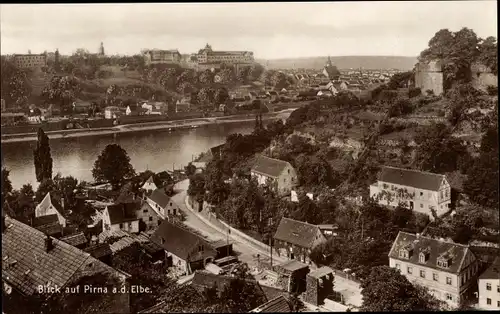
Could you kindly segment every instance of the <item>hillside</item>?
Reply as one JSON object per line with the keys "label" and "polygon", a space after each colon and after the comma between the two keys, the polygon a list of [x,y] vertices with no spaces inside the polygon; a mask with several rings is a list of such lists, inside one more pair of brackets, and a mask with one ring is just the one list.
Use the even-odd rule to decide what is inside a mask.
{"label": "hillside", "polygon": [[[332,56],[331,59],[334,65],[335,65],[340,69],[357,68],[361,67],[367,69],[392,69],[411,70],[417,61],[417,57],[391,56]],[[255,60],[270,69],[301,68],[310,68],[321,69],[324,65],[328,57],[326,56],[322,56],[320,57],[294,58],[292,59],[273,59],[267,60],[265,59]]]}

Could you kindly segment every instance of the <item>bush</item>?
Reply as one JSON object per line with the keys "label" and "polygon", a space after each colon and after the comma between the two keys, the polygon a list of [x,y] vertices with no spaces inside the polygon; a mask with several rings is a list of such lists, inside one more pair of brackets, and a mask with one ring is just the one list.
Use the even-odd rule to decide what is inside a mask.
{"label": "bush", "polygon": [[379,95],[379,100],[385,101],[389,102],[394,100],[397,98],[398,94],[396,90],[382,90]]}
{"label": "bush", "polygon": [[408,94],[409,98],[413,98],[418,96],[421,95],[421,89],[419,88],[410,88],[408,92]]}
{"label": "bush", "polygon": [[487,88],[487,92],[489,96],[493,96],[498,95],[498,87],[493,85],[488,85]]}
{"label": "bush", "polygon": [[427,90],[426,91],[426,95],[429,96],[433,96],[434,95],[434,91],[429,89]]}

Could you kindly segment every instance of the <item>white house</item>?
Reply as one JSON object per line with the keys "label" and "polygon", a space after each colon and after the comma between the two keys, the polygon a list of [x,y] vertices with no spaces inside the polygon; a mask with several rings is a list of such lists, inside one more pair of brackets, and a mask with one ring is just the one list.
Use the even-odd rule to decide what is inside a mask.
{"label": "white house", "polygon": [[154,177],[153,175],[149,177],[147,181],[143,184],[141,188],[149,192],[151,192],[158,189],[158,188],[154,182]]}
{"label": "white house", "polygon": [[131,233],[139,233],[139,219],[136,213],[141,204],[134,202],[130,203],[123,203],[110,205],[106,206],[102,216],[103,226],[103,230],[108,231],[125,231]]}
{"label": "white house", "polygon": [[497,257],[492,265],[479,277],[478,284],[478,292],[479,302],[478,307],[482,310],[500,310],[500,258]]}
{"label": "white house", "polygon": [[389,267],[395,268],[411,282],[426,287],[436,298],[446,302],[453,307],[457,307],[470,288],[473,288],[477,280],[479,269],[479,263],[474,253],[470,250],[468,246],[436,239],[425,237],[418,234],[413,234],[400,231],[389,253]]}
{"label": "white house", "polygon": [[406,203],[409,208],[418,212],[427,214],[432,218],[431,212],[434,209],[439,217],[450,210],[451,202],[451,187],[447,180],[445,175],[436,174],[428,172],[386,166],[382,168],[378,181],[370,186],[370,197],[376,199],[380,205],[398,206],[400,202]]}
{"label": "white house", "polygon": [[169,216],[175,216],[180,214],[180,210],[178,205],[174,202],[170,196],[166,195],[163,189],[157,189],[152,192],[152,194],[146,198],[146,202],[150,205],[161,218],[164,219]]}
{"label": "white house", "polygon": [[[298,193],[294,190],[292,190],[291,193],[291,201],[294,202],[299,202],[298,197]],[[306,193],[306,195],[309,199],[314,200],[313,193]]]}
{"label": "white house", "polygon": [[51,195],[49,191],[46,195],[40,204],[37,205],[35,209],[35,217],[40,217],[52,215],[57,215],[58,221],[61,226],[66,227],[66,220],[62,214],[64,211],[64,199],[61,199],[62,206],[57,200],[55,200]]}
{"label": "white house", "polygon": [[105,119],[116,119],[120,114],[120,108],[116,106],[107,106],[109,107],[105,107],[104,114]]}
{"label": "white house", "polygon": [[271,158],[258,154],[253,161],[253,165],[250,170],[251,176],[257,179],[259,185],[265,185],[277,191],[278,193],[283,195],[291,193],[291,190],[298,184],[298,180],[296,171],[290,163],[280,160]]}
{"label": "white house", "polygon": [[165,111],[164,108],[166,105],[165,103],[161,102],[144,102],[141,107],[146,110],[145,113],[147,115],[162,115],[163,111]]}

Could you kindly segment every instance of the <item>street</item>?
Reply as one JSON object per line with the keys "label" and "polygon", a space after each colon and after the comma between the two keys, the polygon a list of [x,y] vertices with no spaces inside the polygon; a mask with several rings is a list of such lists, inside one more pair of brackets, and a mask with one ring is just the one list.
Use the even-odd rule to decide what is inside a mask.
{"label": "street", "polygon": [[[227,234],[206,223],[187,207],[185,201],[189,184],[189,179],[187,179],[177,183],[174,188],[178,193],[172,197],[172,198],[184,213],[186,217],[184,224],[189,227],[197,231],[204,236],[210,241],[223,240],[227,240]],[[233,234],[229,235],[229,239],[233,244],[233,249],[238,256],[239,260],[248,264],[249,268],[252,269],[257,266],[257,254],[260,254],[261,260],[265,260],[269,253],[264,251],[249,244]],[[273,255],[273,259],[277,262],[283,261],[280,259],[276,259]]]}

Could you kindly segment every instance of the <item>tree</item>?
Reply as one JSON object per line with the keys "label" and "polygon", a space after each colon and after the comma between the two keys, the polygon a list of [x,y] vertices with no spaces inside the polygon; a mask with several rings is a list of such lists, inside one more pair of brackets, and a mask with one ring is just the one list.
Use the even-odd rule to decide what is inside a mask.
{"label": "tree", "polygon": [[77,199],[75,193],[77,190],[78,184],[78,180],[71,176],[63,177],[59,172],[53,179],[54,184],[61,197],[64,198],[65,210],[68,211],[72,211],[76,204]]}
{"label": "tree", "polygon": [[213,83],[214,79],[214,75],[210,70],[206,70],[202,72],[201,72],[199,76],[198,75],[198,80],[201,85],[209,85]]}
{"label": "tree", "polygon": [[309,156],[302,154],[295,159],[295,165],[297,170],[299,183],[301,185],[310,187],[311,186],[324,185],[328,186],[332,179],[332,170],[330,165],[327,161],[320,157],[316,156]]}
{"label": "tree", "polygon": [[207,192],[206,197],[206,201],[210,204],[215,205],[219,205],[225,200],[226,200],[229,193],[226,183],[224,182],[223,175],[224,161],[217,158],[212,160],[207,164],[205,174],[205,185]]}
{"label": "tree", "polygon": [[131,177],[135,175],[135,171],[130,162],[130,158],[125,150],[117,144],[108,144],[98,157],[94,164],[92,171],[92,174],[95,180],[99,182],[103,181],[107,181],[112,184],[114,189],[118,189],[123,180]]}
{"label": "tree", "polygon": [[196,173],[196,166],[193,165],[192,162],[189,162],[187,166],[185,168],[185,172],[188,177],[190,177]]}
{"label": "tree", "polygon": [[203,87],[198,93],[198,99],[199,103],[207,105],[213,103],[215,94],[214,90],[211,88],[207,88]]}
{"label": "tree", "polygon": [[299,193],[298,198],[299,201],[296,210],[293,212],[291,217],[296,220],[307,222],[311,224],[320,224],[321,215],[320,211],[315,202],[310,199],[305,193]]}
{"label": "tree", "polygon": [[497,40],[494,36],[490,36],[485,39],[479,46],[480,53],[479,57],[479,61],[491,69],[494,75],[498,75],[498,67],[497,63],[498,61]]}
{"label": "tree", "polygon": [[52,179],[52,163],[53,161],[51,155],[49,141],[48,137],[45,133],[42,128],[39,128],[38,133],[38,138],[36,147],[33,152],[34,156],[34,161],[36,177],[37,181],[41,182],[45,179]]}
{"label": "tree", "polygon": [[398,89],[399,88],[403,88],[407,87],[410,80],[414,80],[414,73],[411,71],[406,71],[408,72],[403,72],[394,74],[390,79],[387,85],[389,89],[394,90]]}
{"label": "tree", "polygon": [[194,174],[190,176],[189,180],[189,186],[187,192],[188,195],[192,197],[196,200],[198,201],[202,201],[204,200],[205,190],[205,178],[202,174],[198,173],[200,174]]}
{"label": "tree", "polygon": [[427,292],[421,288],[416,288],[402,275],[396,270],[387,266],[379,266],[373,268],[370,275],[361,283],[363,299],[363,303],[362,310],[371,312],[400,311],[434,311],[439,310],[439,302]]}
{"label": "tree", "polygon": [[438,173],[452,172],[458,169],[458,162],[461,157],[467,155],[468,153],[466,149],[459,140],[451,136],[451,130],[444,124],[440,123],[436,123],[429,126],[421,128],[417,133],[415,137],[415,141],[418,145],[416,152],[416,164],[423,170]]}
{"label": "tree", "polygon": [[71,104],[73,103],[74,99],[78,97],[81,91],[81,87],[77,79],[73,76],[54,76],[49,83],[42,91],[42,95],[47,101],[54,102],[58,102],[63,112],[71,112]]}
{"label": "tree", "polygon": [[12,192],[13,188],[11,182],[9,178],[10,171],[5,168],[2,167],[1,172],[2,179],[1,183],[2,195],[1,193],[2,200],[2,204],[6,201],[6,197]]}
{"label": "tree", "polygon": [[54,196],[60,197],[59,196],[56,185],[52,179],[44,179],[39,185],[35,194],[35,199],[37,202],[41,202],[46,195],[47,193],[56,194],[58,194]]}
{"label": "tree", "polygon": [[216,105],[224,104],[229,98],[228,90],[225,88],[219,88],[215,91],[214,100]]}

